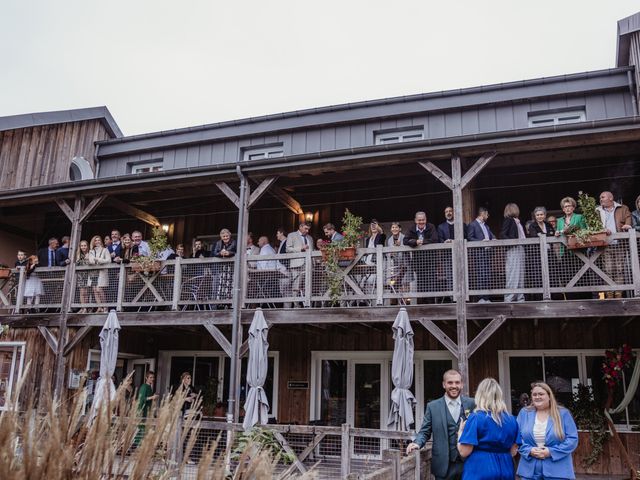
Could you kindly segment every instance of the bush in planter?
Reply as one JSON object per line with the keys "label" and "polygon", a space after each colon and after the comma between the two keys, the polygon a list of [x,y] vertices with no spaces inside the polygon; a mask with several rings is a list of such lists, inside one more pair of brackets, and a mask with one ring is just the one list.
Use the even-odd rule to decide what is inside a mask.
{"label": "bush in planter", "polygon": [[165,232],[159,227],[154,227],[152,233],[152,237],[148,242],[150,252],[150,256],[140,255],[134,256],[131,261],[132,261],[134,270],[147,272],[152,271],[158,271],[161,267],[161,263],[158,259],[159,254],[168,248],[168,241]]}
{"label": "bush in planter", "polygon": [[577,226],[569,226],[565,231],[565,235],[573,235],[576,241],[577,247],[582,248],[592,246],[603,246],[600,244],[592,245],[592,236],[604,233],[605,231],[599,212],[597,210],[597,204],[596,199],[583,192],[579,192],[578,203],[585,221],[586,228],[580,228]]}
{"label": "bush in planter", "polygon": [[323,259],[325,263],[325,267],[331,302],[333,306],[339,302],[342,292],[343,279],[341,274],[340,261],[345,259],[340,255],[345,249],[352,248],[356,248],[363,233],[360,228],[363,221],[362,217],[356,216],[346,209],[342,219],[342,234],[344,238],[340,241],[327,243],[323,245]]}
{"label": "bush in planter", "polygon": [[578,384],[576,392],[573,395],[572,403],[570,409],[572,413],[578,429],[588,431],[591,448],[590,454],[582,459],[582,464],[586,469],[597,462],[604,450],[604,445],[609,435],[606,421],[601,409],[594,399],[592,388],[583,384]]}

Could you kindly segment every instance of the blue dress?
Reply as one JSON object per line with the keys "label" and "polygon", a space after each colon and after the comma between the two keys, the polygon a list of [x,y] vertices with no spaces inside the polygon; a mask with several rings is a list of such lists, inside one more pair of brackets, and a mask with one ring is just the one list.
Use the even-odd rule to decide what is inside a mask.
{"label": "blue dress", "polygon": [[474,446],[473,453],[465,460],[462,478],[464,480],[511,480],[515,478],[514,464],[510,452],[511,447],[519,442],[519,430],[515,417],[506,413],[502,413],[502,426],[498,425],[491,417],[489,413],[481,411],[476,411],[469,416],[459,441],[460,443]]}

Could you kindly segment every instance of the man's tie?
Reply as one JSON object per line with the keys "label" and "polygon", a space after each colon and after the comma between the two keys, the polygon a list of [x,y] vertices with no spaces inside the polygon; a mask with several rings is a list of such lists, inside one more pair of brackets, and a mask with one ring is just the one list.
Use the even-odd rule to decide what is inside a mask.
{"label": "man's tie", "polygon": [[53,250],[49,250],[49,265],[47,266],[51,267],[55,265],[54,251]]}
{"label": "man's tie", "polygon": [[455,422],[457,423],[459,419],[460,415],[460,410],[459,405],[458,403],[454,401],[450,401],[449,403],[450,407],[450,411]]}

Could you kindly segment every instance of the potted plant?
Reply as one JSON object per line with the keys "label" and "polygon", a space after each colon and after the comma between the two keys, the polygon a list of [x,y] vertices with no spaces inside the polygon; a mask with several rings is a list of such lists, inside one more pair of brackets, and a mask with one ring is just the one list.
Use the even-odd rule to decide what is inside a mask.
{"label": "potted plant", "polygon": [[567,245],[569,249],[583,249],[595,247],[603,247],[608,245],[607,234],[602,223],[601,217],[597,210],[597,206],[596,199],[583,192],[579,192],[578,205],[579,205],[586,224],[586,228],[581,228],[577,226],[570,226],[564,231],[567,238]]}
{"label": "potted plant", "polygon": [[6,279],[11,277],[11,270],[7,265],[1,264],[0,265],[0,279]]}
{"label": "potted plant", "polygon": [[341,263],[353,261],[356,255],[356,251],[359,241],[362,236],[361,226],[363,221],[362,217],[356,216],[346,209],[342,219],[342,231],[343,239],[334,242],[326,243],[321,247],[322,256],[327,276],[327,282],[332,305],[337,304],[342,294],[343,277],[341,274]]}
{"label": "potted plant", "polygon": [[150,252],[150,256],[142,255],[136,255],[131,260],[132,269],[136,272],[156,272],[162,270],[162,263],[158,258],[159,254],[168,248],[168,241],[165,232],[159,227],[154,227],[152,233],[152,237],[148,242]]}

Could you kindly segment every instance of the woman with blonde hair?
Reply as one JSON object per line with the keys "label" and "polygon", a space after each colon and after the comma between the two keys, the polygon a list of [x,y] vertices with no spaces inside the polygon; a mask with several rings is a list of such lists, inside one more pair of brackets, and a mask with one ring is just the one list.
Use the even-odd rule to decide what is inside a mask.
{"label": "woman with blonde hair", "polygon": [[522,442],[519,448],[519,452],[521,456],[517,472],[522,480],[567,479],[575,479],[573,467],[572,452],[577,448],[578,442],[577,427],[569,411],[565,408],[559,406],[554,394],[549,385],[543,382],[532,383],[531,398],[531,405],[521,410],[518,415],[517,420],[521,435]]}
{"label": "woman with blonde hair", "polygon": [[[103,306],[106,302],[106,296],[104,290],[109,284],[108,270],[105,267],[95,272],[90,272],[88,286],[93,287],[93,291],[96,303]],[[91,240],[89,246],[90,247],[87,264],[94,266],[107,265],[111,263],[111,257],[108,249],[104,247],[101,236],[95,235]],[[97,313],[103,313],[107,311],[106,307],[102,306],[97,309]]]}
{"label": "woman with blonde hair", "polygon": [[513,480],[515,475],[512,457],[517,453],[519,438],[518,426],[514,417],[508,413],[501,387],[494,378],[486,378],[478,386],[475,397],[476,408],[474,412],[470,414],[466,422],[462,422],[460,428],[461,434],[458,441],[458,450],[461,457],[465,458],[462,480]]}

